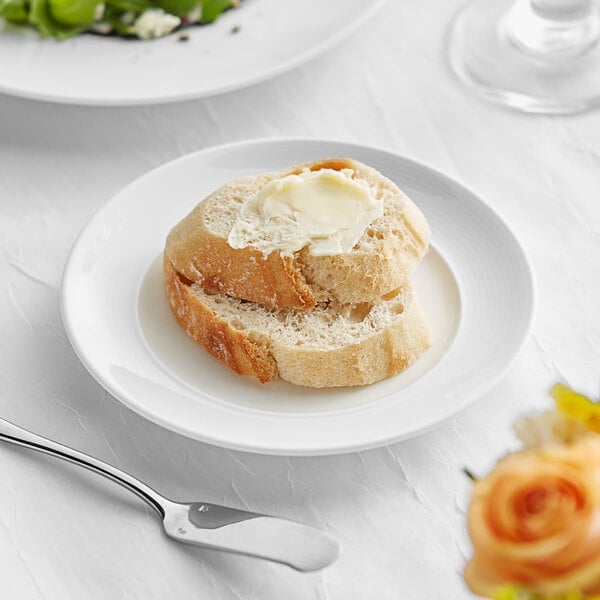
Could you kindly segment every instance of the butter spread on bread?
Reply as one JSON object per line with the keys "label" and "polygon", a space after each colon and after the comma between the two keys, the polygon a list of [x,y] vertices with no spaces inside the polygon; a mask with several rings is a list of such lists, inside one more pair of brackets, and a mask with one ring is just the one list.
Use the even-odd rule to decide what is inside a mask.
{"label": "butter spread on bread", "polygon": [[275,250],[289,255],[306,247],[312,256],[329,256],[350,252],[371,222],[383,214],[383,203],[374,199],[366,182],[353,177],[354,172],[350,169],[334,170],[329,168],[315,171],[308,170],[269,181],[245,201],[229,234],[228,242],[234,248],[256,247],[266,256]]}

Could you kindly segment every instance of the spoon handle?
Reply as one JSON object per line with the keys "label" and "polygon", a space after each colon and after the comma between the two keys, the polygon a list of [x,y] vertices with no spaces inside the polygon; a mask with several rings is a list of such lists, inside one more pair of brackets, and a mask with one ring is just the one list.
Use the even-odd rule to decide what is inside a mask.
{"label": "spoon handle", "polygon": [[19,427],[4,419],[0,419],[0,440],[35,450],[83,467],[95,473],[99,474],[131,491],[157,511],[160,517],[164,519],[165,511],[162,505],[167,501],[151,488],[130,475],[112,466],[84,453],[38,435]]}

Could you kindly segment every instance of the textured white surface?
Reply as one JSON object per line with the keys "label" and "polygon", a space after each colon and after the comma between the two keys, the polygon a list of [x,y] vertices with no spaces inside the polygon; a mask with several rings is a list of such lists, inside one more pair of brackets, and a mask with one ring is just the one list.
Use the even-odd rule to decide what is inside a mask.
{"label": "textured white surface", "polygon": [[[484,472],[501,453],[517,444],[509,428],[516,415],[549,406],[545,391],[559,377],[592,394],[600,386],[600,202],[600,114],[563,118],[521,116],[481,102],[455,83],[445,66],[443,44],[446,26],[458,3],[435,0],[392,2],[361,32],[317,60],[289,74],[247,90],[207,100],[157,107],[118,109],[73,108],[0,97],[0,240],[1,414],[23,426],[79,448],[131,472],[170,496],[219,502],[294,518],[325,528],[341,540],[345,551],[339,563],[320,574],[300,575],[282,567],[178,545],[166,540],[152,516],[135,498],[81,470],[13,447],[0,446],[0,559],[2,566],[1,599],[64,600],[87,598],[154,600],[172,598],[330,600],[471,598],[462,583],[461,570],[470,550],[463,523],[470,485],[460,470],[466,464],[476,473]],[[101,204],[132,179],[167,160],[215,143],[271,135],[315,136],[380,145],[434,165],[474,189],[505,217],[522,239],[534,264],[539,287],[539,307],[533,338],[507,379],[478,403],[435,431],[388,448],[336,457],[287,459],[243,454],[192,442],[151,424],[108,397],[78,362],[66,340],[59,313],[59,286],[65,258],[81,227]]]}

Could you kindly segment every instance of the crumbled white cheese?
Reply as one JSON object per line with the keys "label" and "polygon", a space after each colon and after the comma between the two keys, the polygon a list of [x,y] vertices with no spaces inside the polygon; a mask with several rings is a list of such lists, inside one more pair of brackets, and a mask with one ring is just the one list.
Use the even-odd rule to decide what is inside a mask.
{"label": "crumbled white cheese", "polygon": [[147,9],[137,18],[133,26],[132,30],[135,35],[141,39],[148,39],[161,37],[169,34],[177,27],[181,24],[181,20],[177,17],[164,12],[162,9]]}
{"label": "crumbled white cheese", "polygon": [[202,16],[202,4],[198,2],[190,12],[186,16],[187,22],[191,24],[199,22]]}
{"label": "crumbled white cheese", "polygon": [[92,24],[90,28],[93,32],[103,35],[109,35],[112,31],[112,26],[109,22],[100,21]]}
{"label": "crumbled white cheese", "polygon": [[134,23],[135,19],[135,13],[132,11],[125,11],[120,17],[120,21],[125,25],[131,25]]}
{"label": "crumbled white cheese", "polygon": [[101,21],[104,15],[105,8],[105,4],[106,3],[102,2],[96,6],[94,14],[94,21]]}

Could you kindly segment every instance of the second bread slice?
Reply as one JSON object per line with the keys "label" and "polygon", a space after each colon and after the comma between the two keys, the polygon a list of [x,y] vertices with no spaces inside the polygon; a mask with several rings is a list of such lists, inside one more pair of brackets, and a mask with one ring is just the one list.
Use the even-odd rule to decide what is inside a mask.
{"label": "second bread slice", "polygon": [[394,297],[371,305],[344,306],[334,302],[325,303],[307,311],[290,309],[274,311],[258,304],[207,291],[178,272],[165,255],[164,272],[168,299],[176,319],[190,336],[218,359],[238,374],[252,376],[263,382],[279,377],[295,384],[313,387],[338,387],[370,384],[398,373],[406,368],[430,346],[430,339],[425,317],[409,283]]}

